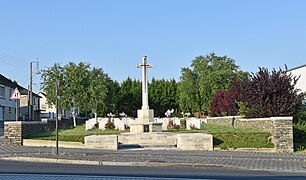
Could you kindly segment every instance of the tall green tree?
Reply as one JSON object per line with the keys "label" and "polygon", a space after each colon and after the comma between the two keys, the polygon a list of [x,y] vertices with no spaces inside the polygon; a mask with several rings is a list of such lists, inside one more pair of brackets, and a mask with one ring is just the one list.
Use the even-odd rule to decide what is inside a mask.
{"label": "tall green tree", "polygon": [[[46,69],[41,71],[40,73],[42,81],[41,85],[41,89],[45,92],[46,92],[46,95],[48,102],[49,105],[57,103],[56,102],[56,81],[64,79],[64,69],[59,63],[55,63],[53,66],[49,67]],[[61,95],[63,94],[63,84],[64,84],[61,80],[60,85],[61,88],[59,90],[59,95]],[[59,107],[62,109],[66,109],[65,105],[63,101],[59,101]]]}
{"label": "tall green tree", "polygon": [[178,97],[180,106],[183,111],[189,111],[194,112],[199,111],[203,112],[209,110],[209,103],[213,95],[219,90],[225,91],[229,89],[234,78],[240,79],[248,75],[246,73],[241,71],[237,65],[235,64],[234,60],[226,56],[218,56],[214,53],[211,53],[205,56],[198,56],[193,60],[190,68],[182,68],[182,73],[178,89],[179,89],[179,93]]}
{"label": "tall green tree", "polygon": [[124,81],[123,81],[120,87],[118,104],[118,108],[119,112],[124,112],[129,116],[133,117],[137,117],[137,111],[139,108],[140,110],[142,105],[142,101],[141,90],[142,92],[141,82],[138,80],[133,80],[129,77]]}
{"label": "tall green tree", "polygon": [[100,68],[94,68],[89,72],[88,87],[88,94],[86,97],[88,98],[87,103],[87,108],[88,108],[95,114],[95,118],[97,118],[97,113],[98,109],[102,110],[102,111],[106,109],[106,96],[108,92],[107,85],[108,78],[107,74],[104,74],[103,70]]}
{"label": "tall green tree", "polygon": [[62,86],[64,94],[63,98],[61,100],[66,104],[64,105],[68,108],[76,108],[79,112],[83,112],[88,110],[88,87],[90,79],[89,77],[90,73],[90,65],[89,63],[81,62],[78,64],[72,63],[74,62],[69,62],[68,64],[64,66],[65,74],[63,81],[64,86]]}
{"label": "tall green tree", "polygon": [[156,78],[152,78],[152,80],[148,87],[149,93],[149,103],[150,108],[154,109],[155,116],[159,116],[160,117],[165,116],[165,112],[169,109],[178,109],[178,105],[176,99],[177,88],[177,84],[175,80],[174,79],[170,80],[164,80],[166,79],[158,80],[154,79]]}
{"label": "tall green tree", "polygon": [[106,104],[105,109],[100,109],[100,114],[106,115],[107,113],[111,112],[117,114],[119,113],[118,110],[119,97],[120,89],[120,84],[116,81],[112,80],[109,76],[106,76],[106,87],[108,91],[106,96],[105,103]]}
{"label": "tall green tree", "polygon": [[81,62],[78,64],[71,62],[63,66],[59,65],[58,63],[46,69],[41,71],[42,84],[41,88],[47,95],[47,99],[49,104],[55,104],[55,84],[56,80],[60,80],[60,96],[61,98],[59,102],[60,108],[63,110],[70,110],[74,109],[81,113],[85,113],[89,111],[96,112],[102,111],[106,109],[107,104],[106,97],[108,94],[108,87],[107,83],[111,81],[107,74],[103,72],[102,68],[95,68],[91,69],[90,64],[85,62]]}

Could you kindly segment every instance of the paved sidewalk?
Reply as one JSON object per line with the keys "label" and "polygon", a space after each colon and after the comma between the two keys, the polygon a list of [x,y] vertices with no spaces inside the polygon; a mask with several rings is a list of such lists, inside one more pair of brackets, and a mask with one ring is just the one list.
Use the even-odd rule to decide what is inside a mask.
{"label": "paved sidewalk", "polygon": [[81,149],[70,149],[60,148],[59,155],[55,155],[55,148],[31,147],[4,146],[0,140],[0,158],[31,161],[42,161],[58,163],[86,164],[107,165],[144,166],[170,166],[193,167],[201,168],[202,167],[215,167],[234,168],[254,170],[276,171],[297,172],[306,172],[306,155],[296,154],[267,153],[249,152],[214,151],[182,151],[170,149],[128,149],[116,151]]}

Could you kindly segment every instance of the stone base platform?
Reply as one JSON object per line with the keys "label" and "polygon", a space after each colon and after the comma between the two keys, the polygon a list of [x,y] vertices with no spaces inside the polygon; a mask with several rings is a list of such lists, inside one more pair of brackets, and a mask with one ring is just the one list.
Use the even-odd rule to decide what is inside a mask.
{"label": "stone base platform", "polygon": [[86,136],[84,139],[85,143],[85,147],[93,149],[97,149],[114,150],[118,150],[118,135],[93,135],[89,136]]}
{"label": "stone base platform", "polygon": [[118,140],[120,144],[128,145],[129,144],[138,145],[142,147],[175,147],[176,145],[176,134],[168,132],[152,132],[150,133],[123,133],[118,136]]}
{"label": "stone base platform", "polygon": [[133,133],[141,133],[158,132],[162,132],[162,123],[150,122],[146,122],[148,123],[134,123],[130,124],[130,132]]}
{"label": "stone base platform", "polygon": [[85,148],[98,149],[113,150],[117,150],[121,147],[148,147],[169,148],[176,148],[179,150],[206,150],[213,151],[213,136],[208,134],[199,133],[181,134],[177,134],[169,132],[152,132],[150,133],[123,133],[119,135],[94,135],[85,137]]}
{"label": "stone base platform", "polygon": [[213,136],[209,134],[199,133],[197,133],[193,134],[189,133],[187,134],[177,134],[177,148],[181,150],[206,150],[213,151]]}

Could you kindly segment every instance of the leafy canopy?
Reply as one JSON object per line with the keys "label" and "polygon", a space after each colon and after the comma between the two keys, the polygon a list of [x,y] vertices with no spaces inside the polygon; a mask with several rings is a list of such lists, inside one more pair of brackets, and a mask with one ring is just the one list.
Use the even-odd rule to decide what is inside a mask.
{"label": "leafy canopy", "polygon": [[182,68],[182,74],[180,78],[180,82],[178,88],[178,99],[181,110],[193,112],[208,111],[209,107],[209,103],[213,95],[219,90],[225,91],[229,89],[234,78],[240,79],[248,75],[246,72],[242,72],[232,59],[226,56],[218,56],[214,53],[211,53],[205,56],[198,56],[193,60],[190,68]]}
{"label": "leafy canopy", "polygon": [[109,95],[108,90],[110,87],[111,81],[107,74],[103,72],[102,68],[90,68],[90,64],[85,62],[81,62],[78,64],[72,63],[74,62],[70,62],[63,66],[57,63],[50,67],[48,67],[44,70],[41,71],[41,77],[42,81],[41,88],[46,94],[47,98],[49,104],[55,104],[56,98],[56,88],[55,83],[58,79],[60,82],[59,96],[60,95],[59,107],[64,110],[73,108],[77,109],[80,113],[89,111],[95,112],[98,110],[103,112],[109,104],[106,103],[110,103],[106,96]]}

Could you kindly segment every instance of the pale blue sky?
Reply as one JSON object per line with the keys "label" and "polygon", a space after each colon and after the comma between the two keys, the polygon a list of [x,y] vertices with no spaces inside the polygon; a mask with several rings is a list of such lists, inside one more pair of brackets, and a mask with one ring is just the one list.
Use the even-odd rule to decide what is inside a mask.
{"label": "pale blue sky", "polygon": [[[277,68],[286,64],[291,68],[306,64],[306,1],[285,0],[210,0],[154,0],[150,1],[140,0],[96,0],[43,0],[12,0],[6,1],[0,0],[0,73],[17,81],[22,85],[26,87],[29,82],[29,62],[39,58],[40,69],[51,66],[56,62],[65,64],[71,61],[78,62],[83,61],[90,62],[93,66],[100,67],[115,80],[121,81],[129,77],[141,78],[141,72],[136,68],[136,64],[140,62],[143,55],[148,55],[148,61],[154,66],[149,73],[151,77],[179,80],[181,68],[189,66],[193,58],[213,51],[218,55],[226,55],[234,59],[243,71],[256,72],[258,67]],[[37,75],[34,82],[39,83],[39,79]],[[38,85],[34,88],[38,90]]]}

